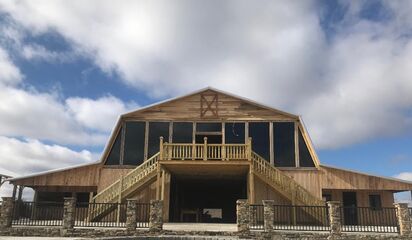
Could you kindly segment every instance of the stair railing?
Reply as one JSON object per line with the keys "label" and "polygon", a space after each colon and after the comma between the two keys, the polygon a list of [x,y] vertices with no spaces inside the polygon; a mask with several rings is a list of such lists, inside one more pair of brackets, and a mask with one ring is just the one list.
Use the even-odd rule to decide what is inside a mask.
{"label": "stair railing", "polygon": [[207,138],[206,136],[203,143],[171,143],[163,142],[163,138],[160,138],[160,150],[161,148],[160,159],[163,160],[220,160],[224,161],[233,160],[246,160],[250,159],[251,153],[251,139],[248,140],[246,144],[211,144],[207,142]]}
{"label": "stair railing", "polygon": [[92,202],[99,203],[105,203],[112,202],[115,200],[119,201],[119,196],[121,196],[122,192],[126,191],[136,183],[157,169],[158,162],[159,158],[159,153],[157,153],[143,163],[115,182],[103,190],[98,194],[92,198]]}
{"label": "stair railing", "polygon": [[292,199],[302,203],[303,204],[313,206],[324,206],[324,202],[313,195],[303,187],[297,183],[294,179],[283,173],[280,170],[273,166],[267,161],[256,153],[252,151],[251,161],[252,159],[252,167],[253,171],[262,175],[272,182],[284,192],[289,195]]}

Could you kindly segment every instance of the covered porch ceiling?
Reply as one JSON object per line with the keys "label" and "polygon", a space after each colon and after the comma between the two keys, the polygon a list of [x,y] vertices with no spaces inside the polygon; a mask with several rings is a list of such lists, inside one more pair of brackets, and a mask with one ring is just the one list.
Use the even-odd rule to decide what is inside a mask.
{"label": "covered porch ceiling", "polygon": [[173,160],[166,160],[164,161],[160,161],[161,166],[172,174],[183,177],[192,177],[194,176],[204,178],[227,178],[244,177],[249,171],[250,163],[247,161],[204,161],[200,160],[196,161],[187,160],[189,161]]}

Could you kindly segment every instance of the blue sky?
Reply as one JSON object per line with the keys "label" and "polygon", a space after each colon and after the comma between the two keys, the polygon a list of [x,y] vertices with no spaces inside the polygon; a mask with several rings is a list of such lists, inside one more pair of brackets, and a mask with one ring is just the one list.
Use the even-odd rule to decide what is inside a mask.
{"label": "blue sky", "polygon": [[59,1],[35,3],[28,1],[0,1],[0,154],[8,157],[0,159],[0,170],[18,175],[97,160],[119,113],[208,86],[219,88],[302,116],[313,140],[322,163],[375,174],[412,180],[412,82],[411,3],[403,1],[275,1],[179,1],[173,4],[167,1],[119,1],[114,4],[104,1]]}

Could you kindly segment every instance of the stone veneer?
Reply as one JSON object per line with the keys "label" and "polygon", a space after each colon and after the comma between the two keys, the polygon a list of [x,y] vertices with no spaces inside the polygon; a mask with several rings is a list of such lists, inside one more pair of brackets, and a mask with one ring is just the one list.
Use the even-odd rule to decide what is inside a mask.
{"label": "stone veneer", "polygon": [[129,231],[135,230],[136,229],[137,221],[137,217],[136,213],[137,209],[137,200],[132,199],[128,199],[127,201],[126,218],[126,229]]}
{"label": "stone veneer", "polygon": [[341,214],[340,207],[340,202],[336,201],[329,201],[328,203],[327,201],[329,217],[330,227],[330,233],[332,237],[340,236],[342,232]]}
{"label": "stone veneer", "polygon": [[[108,240],[112,237],[117,240],[126,239],[210,239],[247,239],[278,240],[282,239],[295,240],[301,239],[310,240],[326,240],[331,239],[329,233],[305,232],[296,232],[274,231],[269,233],[260,231],[249,231],[241,233],[237,232],[199,232],[193,231],[189,232],[185,231],[166,231],[164,230],[155,232],[146,230],[142,230],[128,231],[124,229],[104,228],[77,228],[65,230],[63,235],[63,229],[56,227],[25,227],[13,227],[0,229],[0,236],[30,236],[57,237],[61,236],[70,237],[100,238]],[[371,234],[365,233],[357,234],[351,233],[353,234],[342,234],[333,238],[337,240],[404,240],[411,239],[410,237],[402,236],[395,234]]]}
{"label": "stone veneer", "polygon": [[399,227],[399,231],[401,236],[410,236],[412,239],[412,230],[411,219],[407,203],[395,203],[396,213],[398,220]]}
{"label": "stone veneer", "polygon": [[149,230],[152,231],[161,231],[163,227],[163,201],[159,200],[151,200],[150,203],[150,211],[149,226]]}
{"label": "stone veneer", "polygon": [[264,230],[268,232],[269,232],[273,231],[274,223],[274,204],[275,204],[274,200],[263,200],[264,216]]}
{"label": "stone veneer", "polygon": [[237,200],[236,204],[237,222],[237,226],[238,232],[243,233],[248,232],[249,230],[250,212],[249,208],[249,204],[247,200],[243,199],[239,200]]}
{"label": "stone veneer", "polygon": [[74,227],[75,215],[74,217],[75,212],[76,202],[76,198],[70,197],[66,197],[68,198],[64,198],[64,202],[63,219],[62,228],[66,230],[67,229],[71,229]]}
{"label": "stone veneer", "polygon": [[14,203],[13,198],[9,197],[3,197],[2,200],[3,201],[1,207],[0,212],[1,210],[0,217],[0,228],[6,228],[11,227],[13,214]]}

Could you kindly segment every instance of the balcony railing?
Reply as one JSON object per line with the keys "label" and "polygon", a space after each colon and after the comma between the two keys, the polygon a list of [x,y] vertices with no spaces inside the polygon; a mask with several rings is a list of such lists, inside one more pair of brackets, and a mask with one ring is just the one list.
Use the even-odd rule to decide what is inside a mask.
{"label": "balcony railing", "polygon": [[222,161],[239,160],[251,160],[251,140],[249,139],[246,144],[208,144],[206,136],[204,139],[204,143],[171,143],[163,142],[163,138],[160,138],[160,160],[218,160]]}

